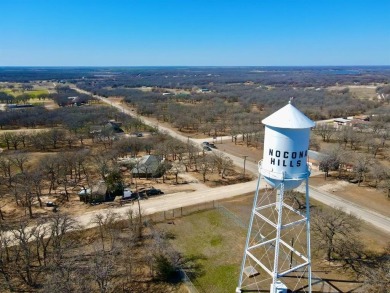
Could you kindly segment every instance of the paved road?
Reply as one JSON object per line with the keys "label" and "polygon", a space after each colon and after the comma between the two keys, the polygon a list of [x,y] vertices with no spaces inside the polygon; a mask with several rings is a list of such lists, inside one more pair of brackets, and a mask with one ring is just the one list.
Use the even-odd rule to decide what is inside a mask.
{"label": "paved road", "polygon": [[[179,207],[189,206],[194,204],[227,198],[242,194],[254,192],[256,189],[256,181],[232,185],[184,194],[182,193],[169,195],[151,200],[146,201],[142,201],[142,208],[146,214],[150,214],[154,212],[167,210]],[[373,211],[337,196],[320,190],[310,185],[309,193],[311,197],[329,206],[341,208],[346,212],[353,214],[365,221],[389,233],[390,233],[390,218]],[[124,108],[120,104],[114,103],[101,96],[93,95],[96,98],[117,108],[121,111],[127,114],[140,119],[146,124],[150,126],[156,126],[156,124],[143,117],[139,117],[135,113]],[[159,131],[164,131],[173,137],[181,141],[186,142],[189,140],[195,143],[200,143],[203,139],[192,139],[182,135],[169,128],[158,125]],[[258,167],[256,163],[246,161],[246,170],[254,174],[258,174]],[[243,166],[243,158],[224,153],[232,159],[234,164],[241,167]],[[90,217],[88,213],[80,217],[82,223],[87,224]],[[91,94],[89,92],[73,87],[76,91],[87,94]],[[222,152],[219,150],[212,150],[215,152]],[[264,181],[262,181],[262,187],[264,187]],[[122,212],[122,210],[117,211]]]}
{"label": "paved road", "polygon": [[[242,183],[229,186],[229,188],[223,187],[213,188],[191,192],[180,192],[172,194],[168,194],[163,196],[158,196],[154,198],[140,201],[142,214],[147,215],[153,214],[157,212],[166,211],[179,208],[220,200],[248,193],[252,193],[256,188],[256,181],[249,181],[251,182]],[[106,210],[98,210],[89,212],[77,217],[78,222],[87,228],[94,226],[91,221],[96,214],[108,212]],[[133,209],[136,213],[138,210],[138,206],[136,201],[134,204],[127,204],[121,207],[113,207],[111,210],[119,215],[124,216],[129,209]]]}

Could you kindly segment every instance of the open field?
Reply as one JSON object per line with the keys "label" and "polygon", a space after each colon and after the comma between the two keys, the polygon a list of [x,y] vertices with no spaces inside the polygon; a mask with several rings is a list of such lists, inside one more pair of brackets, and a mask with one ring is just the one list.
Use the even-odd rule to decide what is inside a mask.
{"label": "open field", "polygon": [[179,251],[186,255],[192,255],[198,258],[204,269],[204,274],[194,281],[196,287],[202,292],[224,293],[229,292],[234,292],[238,280],[240,264],[244,247],[246,231],[238,227],[232,226],[232,223],[216,210],[212,210],[198,213],[175,220],[175,225],[171,225],[164,223],[158,224],[158,228],[174,234],[175,238],[172,243]]}
{"label": "open field", "polygon": [[[193,281],[200,292],[222,292],[234,292],[237,285],[244,248],[246,233],[246,229],[241,227],[233,220],[216,209],[197,213],[174,220],[174,224],[170,223],[159,223],[158,227],[173,234],[174,238],[170,241],[178,250],[186,255],[192,255],[198,258],[204,269],[204,274]],[[360,281],[340,269],[337,265],[322,261],[318,255],[313,257],[313,273],[327,282],[331,287],[338,288],[342,292],[355,289],[361,286]],[[236,215],[244,225],[248,225],[253,195],[246,195],[223,201],[222,205]],[[370,249],[381,251],[388,241],[388,234],[367,225],[363,225],[361,236],[366,246]],[[316,202],[312,201],[312,205],[319,206]]]}
{"label": "open field", "polygon": [[25,94],[35,98],[40,95],[47,94],[49,93],[48,90],[44,89],[30,90],[25,90],[23,91],[19,89],[11,90],[13,89],[1,89],[0,91],[4,92],[15,97],[19,96],[20,95]]}
{"label": "open field", "polygon": [[346,88],[348,88],[352,96],[359,99],[366,99],[371,100],[377,98],[376,88],[382,85],[383,84],[380,84],[376,85],[349,85],[333,86],[326,88],[330,91],[340,91]]}
{"label": "open field", "polygon": [[33,134],[35,133],[48,131],[54,128],[18,128],[16,129],[6,129],[0,130],[0,135],[6,133],[13,133],[17,134],[21,132],[25,132]]}
{"label": "open field", "polygon": [[60,106],[51,99],[44,99],[44,100],[36,98],[33,98],[29,100],[26,102],[35,105],[41,105],[45,107],[45,108],[50,110],[54,109],[58,109],[59,107]]}

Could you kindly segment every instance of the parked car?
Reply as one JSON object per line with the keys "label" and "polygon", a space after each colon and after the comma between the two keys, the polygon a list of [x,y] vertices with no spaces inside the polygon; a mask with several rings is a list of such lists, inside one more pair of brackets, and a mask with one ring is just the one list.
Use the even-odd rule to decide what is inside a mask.
{"label": "parked car", "polygon": [[50,201],[49,201],[47,202],[46,203],[46,207],[55,207],[56,205],[56,204]]}
{"label": "parked car", "polygon": [[204,146],[203,149],[205,151],[212,151],[212,149],[208,146]]}
{"label": "parked car", "polygon": [[205,141],[206,142],[202,142],[203,147],[204,146],[208,146],[209,144],[209,142]]}
{"label": "parked car", "polygon": [[146,190],[146,194],[147,196],[151,196],[163,194],[165,193],[163,192],[159,189],[151,188],[153,189]]}
{"label": "parked car", "polygon": [[214,143],[210,143],[209,142],[208,147],[215,149],[217,148]]}

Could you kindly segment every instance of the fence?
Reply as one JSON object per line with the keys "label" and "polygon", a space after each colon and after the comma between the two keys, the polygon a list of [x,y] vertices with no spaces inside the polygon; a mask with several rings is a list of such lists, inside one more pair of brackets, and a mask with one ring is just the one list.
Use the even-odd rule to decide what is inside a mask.
{"label": "fence", "polygon": [[185,272],[181,268],[180,271],[181,278],[183,282],[186,286],[189,292],[192,293],[199,293],[199,292],[191,281],[190,279]]}
{"label": "fence", "polygon": [[218,203],[215,203],[215,206],[220,213],[232,221],[238,226],[239,226],[244,229],[248,229],[248,225],[243,222],[239,217],[227,208],[222,205]]}
{"label": "fence", "polygon": [[173,221],[174,219],[189,215],[195,213],[202,211],[214,209],[217,203],[214,201],[210,201],[212,202],[208,202],[190,206],[182,207],[165,211],[155,213],[151,215],[148,215],[147,218],[148,218],[155,222]]}

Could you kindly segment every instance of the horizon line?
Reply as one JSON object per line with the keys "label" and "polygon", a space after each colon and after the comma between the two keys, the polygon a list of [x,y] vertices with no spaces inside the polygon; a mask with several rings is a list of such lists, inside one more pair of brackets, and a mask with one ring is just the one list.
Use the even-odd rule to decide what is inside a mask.
{"label": "horizon line", "polygon": [[377,65],[362,65],[357,64],[353,65],[0,65],[0,68],[10,68],[8,67],[17,68],[32,68],[36,67],[41,68],[56,68],[60,67],[67,68],[98,68],[96,67],[105,68],[109,67],[114,68],[136,68],[169,67],[186,67],[221,68],[235,68],[258,67],[318,67],[390,67],[390,64]]}

